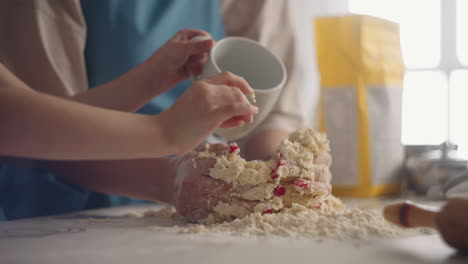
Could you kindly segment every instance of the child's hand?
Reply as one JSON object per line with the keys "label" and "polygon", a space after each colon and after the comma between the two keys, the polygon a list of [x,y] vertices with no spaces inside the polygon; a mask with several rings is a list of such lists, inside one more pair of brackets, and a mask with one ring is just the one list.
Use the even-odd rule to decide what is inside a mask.
{"label": "child's hand", "polygon": [[[211,38],[210,34],[201,30],[186,29],[180,31],[169,40],[153,54],[149,61],[157,68],[155,72],[160,73],[158,78],[165,78],[162,80],[158,80],[164,82],[168,88],[171,87],[177,83],[188,78],[192,75],[198,75],[202,73],[203,67],[207,60],[209,52],[215,43]],[[197,41],[190,40],[198,36],[205,36],[210,39]]]}
{"label": "child's hand", "polygon": [[258,108],[249,103],[244,94],[249,94],[254,93],[252,89],[243,78],[228,72],[224,72],[195,82],[174,104],[174,105],[157,117],[161,120],[161,124],[165,132],[165,137],[168,141],[169,145],[174,146],[175,154],[183,154],[189,152],[212,133],[217,127],[234,127],[242,125],[245,122],[250,124],[253,120],[253,115],[258,112]]}
{"label": "child's hand", "polygon": [[[220,202],[227,202],[241,206],[252,212],[257,202],[253,201],[246,201],[230,197],[232,186],[224,181],[209,177],[209,169],[213,167],[216,161],[215,159],[210,159],[206,158],[200,159],[196,159],[197,152],[192,152],[183,156],[178,164],[175,186],[175,193],[173,199],[173,203],[177,210],[177,212],[193,221],[196,221],[205,218],[212,212],[214,207]],[[210,150],[218,155],[222,154],[227,147],[225,144],[215,144],[210,146]],[[205,146],[201,145],[199,151]]]}

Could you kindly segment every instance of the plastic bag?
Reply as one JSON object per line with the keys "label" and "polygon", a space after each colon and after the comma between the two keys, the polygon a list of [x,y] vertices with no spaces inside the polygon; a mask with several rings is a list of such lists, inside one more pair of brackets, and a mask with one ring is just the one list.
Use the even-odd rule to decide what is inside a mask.
{"label": "plastic bag", "polygon": [[319,129],[327,134],[330,141],[331,153],[333,160],[331,171],[333,175],[333,194],[340,196],[350,196],[369,197],[399,192],[401,180],[398,173],[403,163],[404,153],[401,141],[401,111],[404,68],[401,52],[398,24],[375,17],[359,15],[346,15],[348,16],[315,18],[316,43],[318,63],[321,76],[321,100],[319,106]]}

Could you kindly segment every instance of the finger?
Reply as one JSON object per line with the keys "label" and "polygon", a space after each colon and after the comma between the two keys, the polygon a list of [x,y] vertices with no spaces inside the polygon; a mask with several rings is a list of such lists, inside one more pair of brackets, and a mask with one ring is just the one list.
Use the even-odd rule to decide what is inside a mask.
{"label": "finger", "polygon": [[222,128],[229,128],[242,126],[244,123],[244,117],[240,116],[237,116],[223,122],[220,126]]}
{"label": "finger", "polygon": [[199,194],[219,197],[226,196],[227,194],[231,189],[232,188],[230,184],[224,181],[210,177],[211,176],[200,176],[198,179],[200,188],[199,190]]}
{"label": "finger", "polygon": [[206,143],[204,144],[200,144],[196,149],[196,151],[200,152],[205,150],[207,145],[208,145],[209,150],[217,155],[221,155],[224,151],[224,150],[228,148],[228,145],[227,145],[223,143],[210,144]]}
{"label": "finger", "polygon": [[211,34],[210,33],[203,30],[195,29],[184,29],[178,32],[180,33],[177,33],[181,35],[187,40],[189,40],[194,38],[198,36],[205,36],[211,38],[212,38]]}
{"label": "finger", "polygon": [[[250,103],[247,99],[241,92],[240,90],[234,87],[230,86],[226,86],[222,85],[224,86],[214,87],[217,92],[215,95],[216,98],[215,101],[225,103],[230,103],[228,102],[237,103],[244,103],[250,105]],[[253,115],[249,114],[247,115],[242,115],[236,116],[224,121],[219,127],[225,128],[230,127],[236,127],[241,126],[245,123],[253,123]],[[255,106],[254,111],[255,115],[259,110]]]}
{"label": "finger", "polygon": [[207,143],[201,143],[203,144],[199,144],[195,149],[196,152],[201,152],[205,150],[208,144],[208,146],[211,144]]}
{"label": "finger", "polygon": [[206,202],[207,197],[200,196],[196,191],[195,187],[194,189],[195,184],[183,183],[183,189],[179,198],[177,201],[176,206],[177,212],[183,216],[195,221],[206,217],[209,213],[207,209],[207,200]]}
{"label": "finger", "polygon": [[199,36],[201,36],[211,38],[211,34],[205,31],[197,29],[183,29],[179,31],[171,38],[171,40],[176,41],[189,41]]}
{"label": "finger", "polygon": [[216,163],[216,159],[210,158],[201,158],[195,160],[195,164],[194,168],[191,169],[191,175],[201,175],[209,175],[211,167],[212,169]]}
{"label": "finger", "polygon": [[211,39],[207,39],[209,40],[198,41],[190,42],[192,41],[187,42],[187,48],[189,51],[189,55],[199,55],[201,54],[210,52],[211,49],[214,45],[214,41]]}
{"label": "finger", "polygon": [[253,116],[251,115],[247,115],[249,116],[243,116],[243,120],[244,122],[249,124],[253,122]]}
{"label": "finger", "polygon": [[208,59],[208,55],[206,54],[202,54],[200,55],[194,55],[191,57],[190,58],[186,65],[186,68],[188,72],[195,76],[202,74],[203,72],[204,65],[205,65]]}
{"label": "finger", "polygon": [[240,116],[232,117],[232,118],[228,120],[223,122],[220,126],[222,128],[238,127],[243,125],[246,123],[250,124],[251,123],[253,122],[253,116],[251,115],[247,116]]}
{"label": "finger", "polygon": [[217,155],[222,155],[224,152],[228,147],[229,146],[223,143],[216,143],[218,144],[214,144],[210,145],[210,150]]}
{"label": "finger", "polygon": [[221,200],[215,197],[202,196],[200,197],[191,197],[191,200],[187,200],[187,203],[183,204],[178,208],[178,212],[182,215],[193,221],[197,221],[205,218],[209,216],[209,214],[213,212],[212,208],[216,206]]}
{"label": "finger", "polygon": [[222,123],[219,127],[220,128],[232,128],[239,127],[243,126],[245,122],[242,120],[229,120],[227,121]]}
{"label": "finger", "polygon": [[250,86],[245,79],[241,77],[230,72],[226,71],[206,78],[207,81],[213,84],[215,84],[233,86],[241,90],[243,94],[249,94],[253,95],[254,93],[253,89]]}
{"label": "finger", "polygon": [[237,88],[233,86],[221,85],[214,84],[208,83],[209,86],[211,86],[210,89],[211,93],[212,101],[217,103],[218,106],[227,105],[233,103],[246,103],[250,104],[245,95]]}
{"label": "finger", "polygon": [[232,103],[234,104],[229,104],[222,107],[217,112],[219,116],[220,119],[225,121],[228,120],[233,117],[238,116],[255,115],[258,111],[258,107],[254,106],[249,103]]}
{"label": "finger", "polygon": [[183,184],[181,194],[176,204],[177,211],[182,215],[192,220],[198,220],[207,217],[210,212],[210,209],[216,205],[220,199],[227,199],[226,195],[230,190],[230,185],[223,181],[206,176],[199,176],[187,179]]}

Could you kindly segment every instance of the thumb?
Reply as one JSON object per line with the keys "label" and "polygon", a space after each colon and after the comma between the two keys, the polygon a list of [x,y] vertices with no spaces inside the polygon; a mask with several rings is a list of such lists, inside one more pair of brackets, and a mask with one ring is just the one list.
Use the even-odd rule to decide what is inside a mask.
{"label": "thumb", "polygon": [[244,125],[244,117],[242,116],[237,116],[230,118],[230,119],[223,122],[220,126],[220,128],[229,128],[238,127]]}
{"label": "thumb", "polygon": [[228,146],[227,144],[221,143],[216,143],[212,144],[207,143],[203,144],[200,144],[195,150],[196,152],[200,152],[205,150],[208,145],[209,150],[217,155],[221,155]]}
{"label": "thumb", "polygon": [[188,46],[189,56],[197,55],[201,55],[204,53],[209,53],[211,49],[214,45],[214,41],[211,39],[199,40],[193,39],[188,42]]}
{"label": "thumb", "polygon": [[211,167],[212,169],[217,162],[216,159],[207,158],[203,158],[195,161],[196,163],[196,165],[192,170],[193,175],[209,175]]}
{"label": "thumb", "polygon": [[234,104],[230,104],[226,105],[219,109],[220,110],[216,113],[220,116],[217,117],[223,121],[227,121],[234,117],[239,116],[247,116],[254,115],[258,112],[258,108],[255,106],[249,103],[232,103]]}

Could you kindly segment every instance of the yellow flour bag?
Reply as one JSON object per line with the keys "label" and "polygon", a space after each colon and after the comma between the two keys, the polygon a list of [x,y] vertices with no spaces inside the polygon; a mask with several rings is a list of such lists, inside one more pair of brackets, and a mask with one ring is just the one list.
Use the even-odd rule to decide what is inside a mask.
{"label": "yellow flour bag", "polygon": [[319,113],[320,129],[328,134],[333,162],[331,169],[333,176],[333,191],[335,195],[369,197],[399,192],[400,188],[399,170],[403,162],[404,154],[401,138],[401,111],[404,68],[400,47],[399,28],[397,23],[374,17],[359,15],[346,15],[348,16],[318,18],[314,20],[315,26],[318,64],[321,75],[321,99]]}

